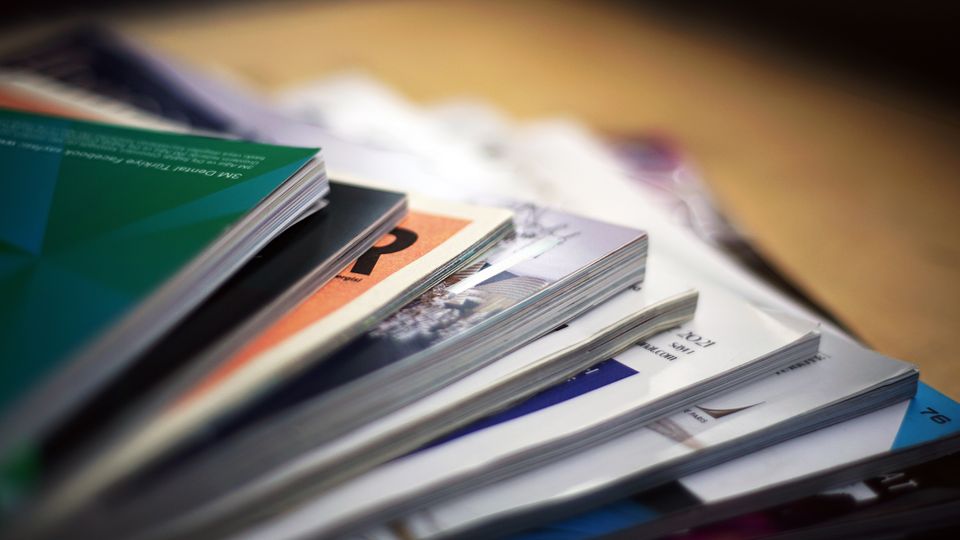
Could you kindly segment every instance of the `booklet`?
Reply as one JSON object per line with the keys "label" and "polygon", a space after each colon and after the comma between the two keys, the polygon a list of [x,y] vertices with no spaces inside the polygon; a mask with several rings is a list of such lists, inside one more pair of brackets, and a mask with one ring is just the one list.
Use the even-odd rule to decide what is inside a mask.
{"label": "booklet", "polygon": [[[574,456],[631,431],[671,411],[783,367],[812,358],[820,341],[814,325],[765,313],[718,289],[702,289],[695,319],[672,331],[650,338],[558,386],[545,391],[520,404],[456,432],[411,455],[388,464],[321,495],[256,530],[265,537],[274,534],[342,535],[366,524],[379,522],[434,502],[457,499],[459,494]],[[663,266],[664,276],[674,274]]]}
{"label": "booklet", "polygon": [[[1,317],[10,321],[0,331],[5,363],[0,392],[0,455],[23,452],[113,379],[221,285],[236,270],[326,193],[328,188],[317,149],[285,147],[120,127],[4,109],[0,111],[0,153],[5,164],[2,203],[4,239],[2,250],[7,269],[0,285],[9,301],[3,304]],[[53,309],[67,301],[72,309]]]}
{"label": "booklet", "polygon": [[395,525],[419,538],[457,534],[500,535],[550,521],[639,491],[649,489],[749,452],[872,411],[914,395],[917,371],[910,365],[887,358],[825,332],[817,356],[781,370],[767,378],[713,398],[649,425],[647,429],[632,432],[579,454],[447,500],[402,519]]}
{"label": "booklet", "polygon": [[531,538],[562,538],[564,531],[579,530],[585,539],[619,532],[628,538],[658,538],[675,531],[697,527],[782,505],[832,489],[840,489],[850,482],[914,467],[933,469],[933,465],[923,465],[939,456],[960,451],[960,405],[922,382],[913,399],[767,448],[685,477],[650,491],[638,493],[600,508],[528,531]]}
{"label": "booklet", "polygon": [[[600,508],[510,536],[514,540],[585,540],[593,538],[622,539],[668,538],[674,540],[691,540],[774,537],[779,538],[874,538],[894,529],[898,535],[918,533],[956,524],[960,501],[957,489],[960,470],[960,454],[954,453],[893,469],[883,474],[864,474],[863,479],[853,483],[835,485],[828,489],[815,489],[806,494],[783,501],[779,498],[754,504],[752,509],[723,517],[727,512],[717,513],[718,505],[705,505],[676,482],[604,506]],[[711,516],[705,521],[696,513],[684,512],[683,517],[694,521],[673,520],[675,509],[696,506]],[[388,530],[366,536],[370,540],[394,538]],[[845,425],[862,420],[858,419],[823,430],[836,432]],[[863,417],[881,416],[898,405]],[[763,489],[757,492],[757,501],[770,493]],[[676,527],[672,529],[663,528],[669,522]]]}

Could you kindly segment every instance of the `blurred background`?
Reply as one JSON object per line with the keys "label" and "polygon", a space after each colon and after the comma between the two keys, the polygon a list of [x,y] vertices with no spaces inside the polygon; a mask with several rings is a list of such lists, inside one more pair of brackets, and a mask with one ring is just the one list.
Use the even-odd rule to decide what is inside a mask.
{"label": "blurred background", "polygon": [[600,134],[624,137],[652,133],[668,141],[694,163],[724,215],[751,239],[757,251],[792,285],[881,352],[920,363],[926,379],[957,397],[960,393],[960,367],[951,348],[960,322],[960,77],[955,65],[960,43],[956,29],[960,7],[950,2],[873,3],[849,2],[610,2],[362,0],[356,1],[253,1],[78,2],[36,0],[7,9],[0,34],[0,49],[14,48],[77,22],[102,21],[139,40],[199,66],[224,72],[263,92],[272,92],[346,70],[362,70],[386,82],[414,101],[425,103],[465,96],[487,101],[521,120],[555,115],[576,118]]}

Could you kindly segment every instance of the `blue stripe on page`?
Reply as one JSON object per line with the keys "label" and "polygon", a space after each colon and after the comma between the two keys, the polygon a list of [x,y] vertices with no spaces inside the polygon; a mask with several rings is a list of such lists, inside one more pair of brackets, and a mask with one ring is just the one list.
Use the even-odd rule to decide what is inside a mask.
{"label": "blue stripe on page", "polygon": [[637,371],[613,359],[600,363],[558,385],[538,393],[517,405],[498,413],[479,420],[425,446],[420,451],[442,444],[477,431],[491,427],[546,408],[598,389],[612,383],[636,374]]}
{"label": "blue stripe on page", "polygon": [[658,512],[640,503],[630,499],[624,499],[587,513],[582,514],[552,523],[546,526],[509,537],[513,540],[586,540],[613,533],[620,530],[653,520],[661,516]]}

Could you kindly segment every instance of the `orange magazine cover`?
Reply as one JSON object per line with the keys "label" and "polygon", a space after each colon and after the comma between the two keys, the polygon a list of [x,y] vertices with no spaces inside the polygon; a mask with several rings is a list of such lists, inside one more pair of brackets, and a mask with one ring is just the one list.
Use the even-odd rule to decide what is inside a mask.
{"label": "orange magazine cover", "polygon": [[[98,493],[175,450],[214,421],[239,408],[333,352],[474,259],[512,230],[511,211],[409,196],[409,213],[396,229],[303,302],[261,332],[252,334],[242,327],[194,364],[157,399],[153,400],[131,416],[125,431],[118,433],[60,492],[59,501],[67,508]],[[407,247],[392,251],[398,244]]]}

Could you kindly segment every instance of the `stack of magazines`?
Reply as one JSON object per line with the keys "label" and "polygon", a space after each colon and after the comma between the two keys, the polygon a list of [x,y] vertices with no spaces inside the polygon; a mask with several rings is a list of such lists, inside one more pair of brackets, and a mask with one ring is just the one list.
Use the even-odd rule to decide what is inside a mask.
{"label": "stack of magazines", "polygon": [[[10,538],[437,538],[752,537],[780,534],[868,537],[893,526],[920,533],[956,525],[956,501],[936,485],[931,467],[955,468],[960,406],[919,381],[917,368],[866,349],[810,304],[798,301],[742,266],[745,241],[699,197],[692,197],[689,169],[661,146],[600,140],[573,123],[517,125],[481,103],[415,106],[372,79],[354,73],[323,80],[266,100],[107,30],[86,26],[0,56],[1,266],[4,377],[0,419],[0,524]],[[835,506],[797,521],[798,508]],[[691,209],[680,222],[666,210],[680,203]]]}

